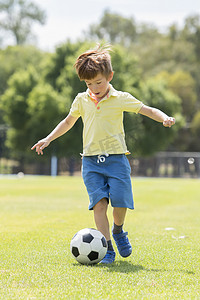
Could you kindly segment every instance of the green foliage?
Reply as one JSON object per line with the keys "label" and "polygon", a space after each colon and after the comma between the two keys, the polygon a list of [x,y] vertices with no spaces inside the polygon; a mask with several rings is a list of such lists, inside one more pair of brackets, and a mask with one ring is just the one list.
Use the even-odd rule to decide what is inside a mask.
{"label": "green foliage", "polygon": [[108,10],[105,10],[101,20],[100,20],[99,24],[92,24],[89,29],[89,31],[87,35],[91,38],[96,38],[102,40],[106,40],[110,42],[111,43],[120,43],[127,46],[128,45],[134,40],[135,40],[137,34],[136,30],[136,26],[135,22],[133,18],[127,18],[120,16],[122,15],[112,13]]}
{"label": "green foliage", "polygon": [[25,128],[26,124],[30,117],[28,110],[28,105],[27,100],[29,94],[38,82],[38,75],[33,67],[29,66],[27,70],[21,71],[23,70],[17,72],[9,79],[8,84],[8,88],[4,94],[1,99],[2,101],[2,107],[5,113],[5,117],[7,124],[16,129],[22,130]]}
{"label": "green foliage", "polygon": [[33,67],[29,66],[26,70],[22,71],[22,70],[15,73],[10,77],[8,84],[8,88],[4,94],[1,98],[1,107],[4,112],[4,116],[5,120],[9,126],[7,133],[6,145],[12,150],[13,156],[19,158],[23,156],[23,152],[27,150],[27,143],[30,132],[27,131],[27,124],[31,117],[28,111],[28,97],[33,88],[37,85],[39,78],[37,73]]}
{"label": "green foliage", "polygon": [[162,72],[157,75],[156,78],[164,79],[166,82],[168,87],[172,90],[174,94],[178,95],[181,100],[182,104],[183,115],[184,115],[188,122],[189,121],[190,121],[195,111],[197,96],[195,92],[195,82],[191,75],[187,72],[180,70],[172,74],[166,72]]}
{"label": "green foliage", "polygon": [[[8,135],[7,145],[16,151],[30,148],[31,144],[45,136],[50,132],[65,115],[69,109],[72,102],[78,92],[83,92],[86,88],[85,83],[80,82],[77,75],[72,67],[77,56],[92,45],[85,43],[72,44],[68,42],[56,50],[55,54],[49,56],[47,64],[42,72],[42,77],[31,67],[26,71],[21,71],[13,75],[9,82],[9,87],[2,98],[3,107],[8,123],[12,128]],[[115,73],[112,83],[116,89],[127,91],[149,104],[164,110],[171,115],[180,111],[180,107],[176,105],[178,99],[171,93],[167,92],[166,87],[152,83],[148,83],[146,88],[141,82],[140,77],[140,72],[137,60],[134,54],[129,53],[123,46],[113,46],[112,58],[113,66]],[[161,124],[152,124],[152,121],[131,114],[125,116],[125,122],[126,134],[129,150],[141,155],[149,155],[158,150],[164,149],[172,139],[176,130],[165,131]],[[81,151],[81,133],[82,127],[80,119],[74,128],[66,135],[51,145],[46,152],[48,156],[55,152],[57,156],[79,154]]]}
{"label": "green foliage", "polygon": [[32,65],[37,69],[35,70],[41,71],[41,62],[50,54],[46,54],[41,51],[33,46],[21,46],[17,45],[19,46],[12,46],[14,47],[9,46],[5,49],[4,50],[0,50],[0,95],[4,93],[4,92],[8,86],[9,85],[7,85],[9,77],[14,74],[12,73],[18,72],[27,68],[27,66]]}
{"label": "green foliage", "polygon": [[191,123],[191,130],[193,138],[191,142],[192,144],[192,148],[193,146],[194,151],[200,152],[200,146],[199,142],[200,134],[200,111],[197,111],[194,115],[193,119]]}
{"label": "green foliage", "polygon": [[45,136],[49,134],[49,129],[52,128],[52,129],[57,125],[64,113],[65,109],[65,104],[64,100],[49,84],[40,82],[37,86],[35,86],[29,94],[27,101],[28,103],[28,113],[30,117],[27,123],[27,127],[29,132],[31,132],[30,139],[30,144],[33,140],[37,140],[41,138],[41,136]]}
{"label": "green foliage", "polygon": [[[72,55],[78,50],[79,46],[79,44],[74,44],[69,41],[68,42],[56,48],[55,53],[52,54],[47,62],[44,71],[44,76],[47,82],[49,82],[55,89],[59,89],[59,85],[58,87],[57,82],[58,79],[61,75],[66,64]],[[72,63],[71,68],[72,70],[73,65]]]}
{"label": "green foliage", "polygon": [[198,111],[194,116],[193,120],[191,124],[192,132],[198,136],[196,137],[200,136],[200,111]]}
{"label": "green foliage", "polygon": [[29,65],[33,65],[35,69],[39,72],[41,72],[41,62],[45,60],[45,58],[49,56],[50,55],[44,53],[38,49],[32,46],[18,46],[20,45],[12,47],[10,46],[3,50],[0,50],[0,124],[4,124],[5,122],[3,118],[5,114],[1,107],[1,96],[5,91],[8,87],[9,78],[16,72],[20,73],[20,70],[26,70]]}
{"label": "green foliage", "polygon": [[88,43],[78,42],[73,44],[72,42],[68,41],[68,42],[56,48],[55,53],[50,57],[45,66],[44,71],[44,77],[46,81],[52,85],[54,89],[55,89],[60,93],[70,99],[70,105],[78,93],[85,91],[86,87],[85,83],[80,81],[75,71],[74,65],[77,57],[83,52],[95,46]]}
{"label": "green foliage", "polygon": [[198,59],[200,58],[200,15],[196,14],[195,14],[186,18],[184,27],[181,33],[181,37],[193,43],[195,47],[195,53]]}
{"label": "green foliage", "polygon": [[136,56],[128,51],[123,47],[119,45],[115,45],[113,48],[113,52],[111,52],[111,56],[114,73],[114,77],[113,78],[112,83],[116,89],[129,92],[130,93],[137,96],[138,92],[139,85],[140,79],[140,71],[138,66],[138,62]]}
{"label": "green foliage", "polygon": [[28,39],[31,34],[31,30],[32,22],[38,22],[41,24],[45,24],[45,13],[35,4],[29,0],[2,0],[0,3],[0,11],[3,17],[0,20],[0,28],[5,31],[11,33],[15,39],[16,44],[24,44]]}
{"label": "green foliage", "polygon": [[[73,42],[69,40],[55,49],[54,53],[45,53],[33,47],[9,47],[4,50],[0,50],[0,123],[10,127],[7,137],[7,144],[15,155],[20,151],[30,152],[29,148],[34,142],[48,134],[61,119],[68,113],[72,102],[77,94],[86,90],[86,84],[80,81],[73,67],[76,59],[82,52],[95,47],[94,40],[111,42],[113,47],[111,54],[114,73],[112,84],[117,89],[129,92],[144,103],[162,110],[171,116],[176,116],[176,125],[169,129],[145,117],[133,114],[125,114],[126,139],[130,150],[137,155],[151,155],[154,151],[169,149],[191,151],[198,151],[199,126],[198,124],[200,96],[199,34],[200,30],[200,15],[187,16],[183,27],[179,28],[176,24],[172,24],[165,33],[161,33],[157,28],[149,24],[137,24],[133,18],[127,18],[106,10],[98,23],[91,25],[86,34],[88,40]],[[55,152],[58,156],[80,154],[82,146],[81,139],[82,123],[79,119],[76,125],[65,135],[51,145],[46,151],[47,157]],[[7,1],[7,5],[19,5],[19,1]],[[25,1],[20,1],[21,5],[25,5]],[[26,2],[27,7],[31,2]]]}
{"label": "green foliage", "polygon": [[[60,94],[52,88],[52,86],[46,83],[40,83],[35,87],[29,95],[28,100],[28,110],[30,117],[27,123],[27,136],[31,131],[31,134],[27,140],[27,146],[29,150],[33,143],[44,137],[48,135],[50,131],[54,129],[59,122],[67,115],[69,106],[66,99]],[[81,152],[81,131],[82,127],[80,121],[69,133],[51,144],[45,152],[45,156],[49,157],[53,154],[58,156],[73,155],[76,148],[76,156]],[[33,152],[32,155],[36,155]]]}
{"label": "green foliage", "polygon": [[167,148],[173,140],[176,135],[178,130],[182,124],[183,120],[181,116],[181,102],[179,98],[174,94],[168,90],[164,82],[155,79],[151,79],[146,82],[141,83],[140,92],[140,98],[142,102],[146,105],[157,108],[163,111],[170,116],[174,116],[176,119],[176,125],[169,129],[164,127],[161,123],[155,122],[147,117],[141,116],[136,116],[132,114],[126,114],[125,119],[126,137],[128,146],[130,151],[137,155],[142,155],[147,156],[151,155],[157,151],[161,151]]}

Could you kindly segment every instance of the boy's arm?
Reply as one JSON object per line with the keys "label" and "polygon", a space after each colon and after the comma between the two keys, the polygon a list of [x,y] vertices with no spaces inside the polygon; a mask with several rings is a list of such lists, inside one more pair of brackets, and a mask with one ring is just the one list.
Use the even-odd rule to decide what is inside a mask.
{"label": "boy's arm", "polygon": [[71,129],[77,120],[79,118],[74,117],[70,114],[68,114],[68,116],[58,124],[55,128],[48,136],[41,140],[36,143],[31,149],[31,150],[35,149],[39,156],[39,154],[43,155],[43,149],[49,145],[51,141],[52,141],[64,134]]}
{"label": "boy's arm", "polygon": [[155,108],[144,105],[143,105],[139,112],[139,113],[148,117],[158,122],[164,123],[163,124],[163,126],[168,127],[170,127],[175,124],[175,118],[171,117],[170,117],[160,110]]}

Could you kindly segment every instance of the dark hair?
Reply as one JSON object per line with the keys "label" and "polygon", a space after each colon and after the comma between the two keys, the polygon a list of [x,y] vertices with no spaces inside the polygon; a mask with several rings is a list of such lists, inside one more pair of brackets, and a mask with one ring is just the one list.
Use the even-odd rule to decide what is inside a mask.
{"label": "dark hair", "polygon": [[81,54],[77,59],[75,63],[75,65],[76,71],[81,81],[82,80],[90,80],[94,78],[100,73],[106,77],[107,79],[112,71],[112,69],[111,58],[109,52],[112,49],[108,46],[106,46],[100,47],[99,44],[97,49],[89,50]]}

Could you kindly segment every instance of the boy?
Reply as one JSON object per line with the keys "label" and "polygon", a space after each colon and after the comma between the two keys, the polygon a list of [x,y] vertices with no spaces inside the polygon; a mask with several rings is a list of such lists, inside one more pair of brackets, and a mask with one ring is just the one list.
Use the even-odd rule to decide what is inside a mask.
{"label": "boy", "polygon": [[95,50],[90,50],[84,53],[77,58],[75,65],[76,70],[80,80],[84,80],[88,88],[85,93],[79,93],[72,104],[70,111],[67,117],[59,123],[55,129],[45,138],[37,142],[31,149],[36,149],[36,152],[43,155],[43,149],[48,146],[51,142],[71,129],[79,117],[81,117],[84,125],[83,133],[82,176],[88,192],[90,201],[89,209],[94,211],[94,218],[98,230],[103,233],[107,240],[108,246],[107,254],[101,263],[109,264],[115,261],[115,252],[111,241],[107,211],[109,199],[113,208],[113,222],[112,234],[117,246],[119,252],[122,257],[128,257],[132,253],[132,248],[127,236],[123,229],[127,208],[134,209],[130,174],[130,166],[128,160],[125,156],[128,152],[125,141],[123,122],[123,111],[139,113],[157,121],[162,122],[165,127],[170,127],[175,123],[175,119],[168,116],[160,110],[146,106],[141,102],[128,93],[115,90],[110,83],[113,77],[113,72],[109,53],[109,49],[99,47]]}

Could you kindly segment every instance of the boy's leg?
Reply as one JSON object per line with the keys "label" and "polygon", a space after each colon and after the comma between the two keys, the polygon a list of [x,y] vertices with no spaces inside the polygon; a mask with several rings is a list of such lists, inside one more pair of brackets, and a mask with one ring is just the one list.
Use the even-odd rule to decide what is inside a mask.
{"label": "boy's leg", "polygon": [[105,237],[107,241],[108,245],[108,250],[106,255],[102,261],[101,262],[101,263],[108,264],[114,262],[115,258],[115,254],[116,255],[113,248],[111,240],[109,227],[109,223],[107,215],[108,202],[106,198],[102,198],[93,208],[94,212],[94,217],[97,228]]}
{"label": "boy's leg", "polygon": [[110,236],[109,223],[107,215],[108,202],[106,198],[102,198],[93,208],[94,212],[94,217],[97,228],[105,237],[107,241],[111,239]]}
{"label": "boy's leg", "polygon": [[114,223],[112,231],[114,240],[115,240],[117,247],[119,252],[122,257],[128,257],[132,252],[132,248],[127,236],[128,234],[128,233],[123,231],[123,226],[126,214],[127,208],[124,208],[114,207],[113,212]]}
{"label": "boy's leg", "polygon": [[115,207],[113,209],[113,214],[114,224],[117,224],[115,225],[120,226],[124,224],[125,216],[126,216],[127,208]]}

